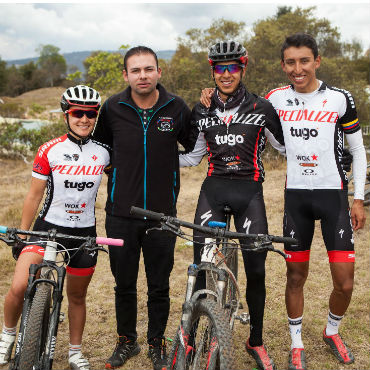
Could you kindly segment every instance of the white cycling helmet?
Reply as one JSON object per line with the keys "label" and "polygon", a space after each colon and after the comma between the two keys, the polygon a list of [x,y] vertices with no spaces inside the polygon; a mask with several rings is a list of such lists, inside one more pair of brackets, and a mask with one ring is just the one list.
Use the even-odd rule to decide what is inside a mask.
{"label": "white cycling helmet", "polygon": [[94,108],[98,110],[101,104],[101,98],[99,93],[94,89],[88,86],[84,85],[79,85],[72,87],[68,88],[62,95],[60,104],[63,112],[65,112],[69,109],[71,105],[77,106],[81,106]]}

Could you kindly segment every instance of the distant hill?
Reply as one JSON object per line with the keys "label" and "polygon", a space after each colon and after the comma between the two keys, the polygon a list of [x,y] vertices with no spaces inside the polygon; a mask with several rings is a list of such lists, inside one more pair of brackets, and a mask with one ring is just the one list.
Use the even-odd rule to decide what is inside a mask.
{"label": "distant hill", "polygon": [[[79,52],[74,52],[62,54],[66,60],[68,67],[72,66],[76,66],[79,70],[85,73],[83,62],[87,57],[91,55],[94,51],[77,51]],[[21,66],[28,63],[32,61],[35,62],[38,60],[38,57],[28,58],[12,60],[6,60],[8,66],[14,65],[17,66]],[[174,54],[176,50],[162,50],[156,52],[160,59],[170,60]],[[109,51],[112,52],[114,51]]]}

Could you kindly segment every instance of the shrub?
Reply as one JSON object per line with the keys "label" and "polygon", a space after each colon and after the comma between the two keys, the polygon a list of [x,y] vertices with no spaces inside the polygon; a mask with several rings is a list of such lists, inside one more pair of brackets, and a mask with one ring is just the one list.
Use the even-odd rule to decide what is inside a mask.
{"label": "shrub", "polygon": [[45,112],[45,107],[44,107],[41,105],[36,103],[32,103],[30,107],[30,112],[33,113],[39,114],[43,112],[44,110]]}
{"label": "shrub", "polygon": [[18,104],[14,103],[3,103],[5,104],[0,104],[0,116],[11,118],[23,118],[25,113],[25,108]]}
{"label": "shrub", "polygon": [[39,129],[34,129],[28,130],[23,128],[20,121],[13,123],[5,122],[0,125],[0,156],[14,158],[32,158],[35,154],[39,146],[55,137],[63,135],[66,131],[66,127],[63,121],[60,121],[44,125]]}

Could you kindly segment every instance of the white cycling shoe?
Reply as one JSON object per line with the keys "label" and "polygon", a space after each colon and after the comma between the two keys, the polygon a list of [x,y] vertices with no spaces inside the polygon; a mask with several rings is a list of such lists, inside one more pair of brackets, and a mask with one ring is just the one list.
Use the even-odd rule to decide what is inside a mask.
{"label": "white cycling shoe", "polygon": [[90,370],[90,365],[87,359],[84,358],[81,352],[78,352],[69,357],[69,361],[70,369],[73,370]]}
{"label": "white cycling shoe", "polygon": [[0,346],[0,365],[2,365],[7,364],[10,360],[12,351],[15,341],[15,335],[3,334],[1,335]]}

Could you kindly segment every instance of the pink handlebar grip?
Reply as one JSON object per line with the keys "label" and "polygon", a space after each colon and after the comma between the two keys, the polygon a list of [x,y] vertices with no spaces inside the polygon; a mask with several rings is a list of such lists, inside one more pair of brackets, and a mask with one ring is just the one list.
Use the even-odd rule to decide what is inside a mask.
{"label": "pink handlebar grip", "polygon": [[101,237],[96,237],[96,244],[104,245],[119,246],[123,246],[124,242],[122,239],[117,239]]}

